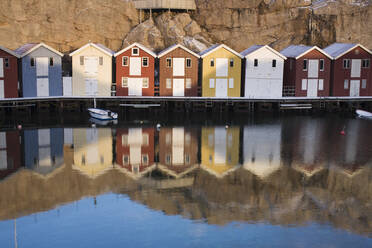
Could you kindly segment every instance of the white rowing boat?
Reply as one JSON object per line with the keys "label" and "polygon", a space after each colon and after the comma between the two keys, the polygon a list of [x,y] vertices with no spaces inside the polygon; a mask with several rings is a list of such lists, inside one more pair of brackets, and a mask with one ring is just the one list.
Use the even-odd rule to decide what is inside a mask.
{"label": "white rowing boat", "polygon": [[88,111],[91,117],[100,120],[116,120],[118,118],[118,114],[109,110],[105,110],[96,108],[89,108]]}
{"label": "white rowing boat", "polygon": [[358,117],[363,118],[365,118],[372,119],[372,113],[370,112],[358,109],[357,108],[356,113],[358,116]]}

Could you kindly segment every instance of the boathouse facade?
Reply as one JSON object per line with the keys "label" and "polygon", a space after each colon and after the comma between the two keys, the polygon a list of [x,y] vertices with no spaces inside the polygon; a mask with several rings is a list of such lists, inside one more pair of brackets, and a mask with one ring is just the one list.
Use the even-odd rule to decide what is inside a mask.
{"label": "boathouse facade", "polygon": [[20,131],[8,131],[4,132],[0,132],[0,180],[4,178],[18,170],[22,166],[21,159],[21,152],[20,135]]}
{"label": "boathouse facade", "polygon": [[286,57],[267,45],[255,45],[241,52],[241,55],[245,57],[245,74],[244,97],[249,98],[277,98],[282,97],[284,61]]}
{"label": "boathouse facade", "polygon": [[133,43],[133,44],[116,53],[115,55],[116,67],[116,96],[154,96],[155,61],[156,54],[148,48],[138,43]]}
{"label": "boathouse facade", "polygon": [[160,96],[197,96],[198,78],[198,64],[200,56],[192,51],[181,45],[177,44],[170,47],[162,51],[158,54],[159,62],[159,80]]}
{"label": "boathouse facade", "polygon": [[19,55],[9,49],[0,46],[0,98],[15,98],[19,96],[18,69],[18,61]]}
{"label": "boathouse facade", "polygon": [[371,72],[371,65],[372,53],[370,50],[359,44],[339,43],[334,43],[323,50],[333,57],[332,64],[332,89],[331,96],[349,96],[353,97],[364,96],[372,96],[372,86],[371,81],[372,77]]}
{"label": "boathouse facade", "polygon": [[111,96],[112,76],[112,60],[114,53],[113,51],[101,44],[93,43],[89,43],[69,54],[72,58],[72,92],[73,96]]}
{"label": "boathouse facade", "polygon": [[62,96],[63,92],[62,77],[62,60],[63,54],[49,46],[43,43],[35,44],[30,43],[22,46],[15,50],[15,52],[21,59],[21,77],[22,97],[37,97],[58,96]]}
{"label": "boathouse facade", "polygon": [[200,53],[202,60],[202,97],[241,97],[241,67],[243,56],[237,52],[223,44],[216,44],[205,50]]}
{"label": "boathouse facade", "polygon": [[330,83],[331,59],[333,58],[321,49],[315,46],[292,45],[279,52],[283,55],[287,57],[284,67],[283,87],[294,87],[294,94],[291,96],[302,97],[313,97],[330,96]]}

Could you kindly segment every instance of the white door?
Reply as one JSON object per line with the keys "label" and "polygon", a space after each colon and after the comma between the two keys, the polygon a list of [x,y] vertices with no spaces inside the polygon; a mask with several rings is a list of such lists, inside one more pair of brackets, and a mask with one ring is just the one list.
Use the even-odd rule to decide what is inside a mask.
{"label": "white door", "polygon": [[86,56],[88,57],[84,57],[85,75],[88,76],[93,77],[97,76],[98,72],[98,57],[92,57]]}
{"label": "white door", "polygon": [[3,62],[3,58],[0,58],[0,78],[3,78],[4,76],[4,69],[3,71],[4,66]]}
{"label": "white door", "polygon": [[173,79],[173,96],[184,96],[184,79]]}
{"label": "white door", "polygon": [[142,78],[128,78],[128,95],[131,96],[142,96]]}
{"label": "white door", "polygon": [[356,97],[360,96],[360,80],[351,80],[350,83],[350,96],[352,97]]}
{"label": "white door", "polygon": [[141,57],[131,57],[130,60],[130,75],[133,76],[140,76],[141,74]]}
{"label": "white door", "polygon": [[318,80],[316,79],[308,79],[307,96],[308,97],[316,97],[318,96],[317,92],[318,94]]}
{"label": "white door", "polygon": [[226,58],[217,58],[216,61],[216,76],[219,77],[227,77],[228,75],[228,59]]}
{"label": "white door", "polygon": [[184,128],[173,128],[172,131],[172,164],[176,165],[178,164],[179,165],[184,164]]}
{"label": "white door", "polygon": [[173,61],[173,76],[184,76],[185,74],[185,58],[174,58]]}
{"label": "white door", "polygon": [[226,79],[216,79],[216,88],[215,86],[216,93],[216,97],[227,97],[228,95],[228,80]]}
{"label": "white door", "polygon": [[351,68],[351,77],[354,78],[359,78],[361,74],[361,60],[359,59],[352,59]]}
{"label": "white door", "polygon": [[319,60],[309,60],[308,79],[309,78],[318,78],[319,62]]}
{"label": "white door", "polygon": [[85,78],[85,92],[87,96],[92,96],[97,95],[98,91],[98,83],[97,79],[91,78]]}
{"label": "white door", "polygon": [[4,90],[4,80],[0,80],[0,98],[4,98],[5,97]]}
{"label": "white door", "polygon": [[37,78],[37,96],[40,97],[49,96],[49,82],[48,78]]}
{"label": "white door", "polygon": [[36,73],[38,77],[41,76],[48,76],[48,66],[49,58],[47,57],[39,57],[41,58],[36,58]]}
{"label": "white door", "polygon": [[70,77],[63,77],[63,96],[72,96],[72,78]]}
{"label": "white door", "polygon": [[219,128],[215,128],[214,139],[215,140],[214,145],[214,163],[215,165],[220,164],[225,164],[226,162],[226,129],[222,127],[217,127]]}

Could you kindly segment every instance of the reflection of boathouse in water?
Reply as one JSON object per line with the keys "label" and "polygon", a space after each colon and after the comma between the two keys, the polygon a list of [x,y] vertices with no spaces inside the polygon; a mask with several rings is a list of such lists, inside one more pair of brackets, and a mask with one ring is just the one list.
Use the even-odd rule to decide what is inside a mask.
{"label": "reflection of boathouse in water", "polygon": [[21,166],[22,162],[21,161],[21,149],[19,131],[5,131],[0,133],[0,179],[2,179],[13,173],[18,170]]}
{"label": "reflection of boathouse in water", "polygon": [[40,175],[47,176],[58,168],[64,163],[63,154],[63,128],[51,128],[49,129],[43,129],[25,130],[23,138],[24,142],[24,155],[25,167],[32,170]]}
{"label": "reflection of boathouse in water", "polygon": [[155,168],[154,153],[154,136],[155,130],[151,127],[149,128],[121,128],[117,129],[116,146],[116,162],[119,166],[119,170],[127,174],[132,177],[137,178],[142,176]]}
{"label": "reflection of boathouse in water", "polygon": [[244,168],[262,179],[268,177],[282,166],[281,153],[281,143],[282,127],[280,122],[275,124],[257,125],[250,125],[244,127],[243,142],[243,162]]}
{"label": "reflection of boathouse in water", "polygon": [[240,127],[233,127],[227,128],[220,126],[222,127],[203,127],[201,137],[202,137],[201,144],[201,168],[214,175],[218,177],[222,177],[235,170],[240,166],[239,162],[240,140]]}
{"label": "reflection of boathouse in water", "polygon": [[198,134],[197,129],[193,128],[183,127],[174,127],[172,128],[162,128],[159,133],[159,161],[158,168],[162,171],[171,176],[178,178],[183,176],[189,173],[198,167]]}
{"label": "reflection of boathouse in water", "polygon": [[73,130],[74,158],[73,168],[79,171],[90,178],[95,178],[113,167],[113,140],[110,128],[77,128]]}

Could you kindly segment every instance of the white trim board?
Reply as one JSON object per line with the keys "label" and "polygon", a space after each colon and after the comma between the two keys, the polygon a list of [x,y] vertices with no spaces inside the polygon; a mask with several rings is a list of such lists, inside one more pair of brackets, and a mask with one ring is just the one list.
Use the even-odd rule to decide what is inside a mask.
{"label": "white trim board", "polygon": [[94,43],[89,43],[85,45],[76,50],[69,54],[69,56],[73,56],[79,53],[84,50],[88,47],[90,46],[95,48],[111,57],[114,55],[110,53],[104,49]]}
{"label": "white trim board", "polygon": [[242,59],[244,58],[241,54],[232,49],[224,44],[221,44],[217,46],[206,53],[205,54],[202,54],[204,52],[201,52],[201,53],[202,55],[199,57],[203,58],[207,56],[217,50],[221,48],[223,48],[227,50],[237,56]]}
{"label": "white trim board", "polygon": [[134,47],[137,47],[141,49],[155,58],[157,57],[155,53],[153,51],[139,43],[136,42],[127,47],[114,54],[114,57],[116,57],[121,54],[130,49]]}
{"label": "white trim board", "polygon": [[178,45],[174,45],[165,49],[159,53],[157,57],[160,58],[172,51],[178,48],[180,48],[193,55],[198,58],[200,58],[200,56],[194,52],[180,44],[176,44]]}
{"label": "white trim board", "polygon": [[64,56],[64,54],[56,50],[49,46],[44,43],[39,43],[39,44],[30,49],[24,53],[20,55],[19,54],[19,58],[21,58],[29,54],[37,49],[41,47],[43,47],[53,52],[62,57]]}

